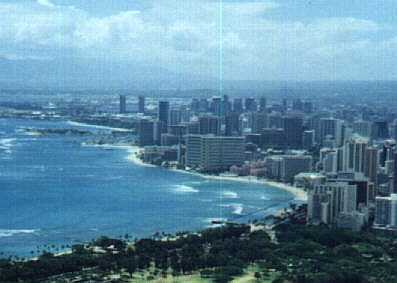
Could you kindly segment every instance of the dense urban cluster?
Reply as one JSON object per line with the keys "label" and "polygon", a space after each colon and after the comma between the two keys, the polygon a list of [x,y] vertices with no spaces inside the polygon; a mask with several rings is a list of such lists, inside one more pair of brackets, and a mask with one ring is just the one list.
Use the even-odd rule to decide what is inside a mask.
{"label": "dense urban cluster", "polygon": [[[159,165],[174,166],[182,169],[211,174],[226,174],[238,176],[253,176],[270,179],[291,184],[306,191],[308,196],[308,222],[314,224],[323,223],[344,228],[359,230],[373,223],[375,229],[390,230],[397,226],[397,197],[396,193],[397,184],[394,149],[397,132],[396,114],[386,108],[374,109],[364,105],[347,107],[317,106],[309,100],[294,99],[268,102],[266,97],[230,98],[225,94],[223,97],[201,98],[194,98],[189,102],[172,105],[169,101],[161,100],[148,111],[145,106],[145,96],[140,96],[138,100],[138,112],[144,115],[137,121],[138,143],[143,149],[141,156],[143,161]],[[126,96],[120,96],[120,113],[126,113]]]}

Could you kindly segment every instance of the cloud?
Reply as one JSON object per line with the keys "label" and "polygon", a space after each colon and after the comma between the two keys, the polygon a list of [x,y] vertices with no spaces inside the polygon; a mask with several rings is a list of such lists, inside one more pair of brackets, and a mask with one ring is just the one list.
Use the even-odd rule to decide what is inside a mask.
{"label": "cloud", "polygon": [[[362,68],[372,68],[372,74],[379,66],[378,62],[386,62],[386,57],[397,64],[396,58],[391,54],[396,45],[396,34],[389,39],[380,36],[385,27],[374,21],[352,17],[339,17],[309,18],[298,20],[274,20],[271,16],[271,12],[289,8],[279,5],[273,1],[263,1],[225,2],[221,5],[215,1],[182,0],[152,1],[149,8],[125,11],[105,16],[95,16],[86,11],[70,6],[58,6],[47,0],[37,0],[42,9],[18,4],[0,4],[0,54],[14,54],[15,58],[35,58],[69,56],[115,61],[129,61],[158,66],[182,73],[201,74],[215,77],[219,75],[219,60],[221,55],[224,63],[224,77],[230,79],[301,79],[354,78],[366,75]],[[374,66],[369,66],[368,60],[373,60]],[[352,69],[342,62],[350,62]]]}
{"label": "cloud", "polygon": [[37,0],[37,3],[40,5],[50,8],[55,8],[56,6],[49,0]]}

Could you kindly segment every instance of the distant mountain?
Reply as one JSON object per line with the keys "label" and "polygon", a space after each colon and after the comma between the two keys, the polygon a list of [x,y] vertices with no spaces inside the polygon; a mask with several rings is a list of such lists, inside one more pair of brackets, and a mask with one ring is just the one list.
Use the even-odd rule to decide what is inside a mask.
{"label": "distant mountain", "polygon": [[10,87],[61,88],[114,89],[112,88],[157,89],[167,89],[211,87],[215,85],[211,79],[203,77],[192,76],[187,74],[178,74],[161,67],[154,67],[132,62],[111,62],[107,61],[66,59],[58,60],[11,60],[0,58],[0,83],[2,87]]}

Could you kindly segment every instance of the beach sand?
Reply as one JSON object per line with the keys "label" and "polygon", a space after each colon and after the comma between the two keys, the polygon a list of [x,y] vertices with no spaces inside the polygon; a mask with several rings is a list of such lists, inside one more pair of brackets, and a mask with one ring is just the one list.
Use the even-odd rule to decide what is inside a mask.
{"label": "beach sand", "polygon": [[[272,187],[284,190],[294,195],[296,200],[303,201],[307,201],[307,193],[303,190],[283,183],[272,181],[265,179],[259,178],[252,176],[236,176],[238,177],[230,176],[217,176],[204,174],[196,172],[189,171],[177,169],[167,169],[185,174],[189,174],[201,177],[202,178],[214,180],[235,181],[240,182],[261,184]],[[154,167],[158,167],[154,165],[147,164],[142,161],[137,157],[137,153],[142,149],[136,146],[127,146],[129,155],[128,160],[139,166]]]}

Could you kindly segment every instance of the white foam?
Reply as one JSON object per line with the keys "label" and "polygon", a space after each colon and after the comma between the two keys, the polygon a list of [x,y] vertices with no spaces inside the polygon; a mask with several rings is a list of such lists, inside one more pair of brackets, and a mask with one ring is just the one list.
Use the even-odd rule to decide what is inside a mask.
{"label": "white foam", "polygon": [[9,237],[20,234],[33,234],[37,232],[37,230],[31,229],[8,229],[10,230],[4,229],[0,229],[0,237]]}
{"label": "white foam", "polygon": [[229,191],[225,191],[222,193],[222,197],[225,198],[231,199],[235,199],[239,198],[238,194],[235,192]]}
{"label": "white foam", "polygon": [[244,209],[242,204],[232,204],[231,207],[233,208],[233,212],[232,213],[237,215],[241,215],[243,211],[243,209]]}
{"label": "white foam", "polygon": [[174,186],[173,187],[173,192],[178,193],[183,193],[181,194],[188,193],[197,193],[200,191],[192,187],[184,185],[176,185]]}
{"label": "white foam", "polygon": [[263,200],[267,200],[266,201],[270,200],[270,198],[266,196],[263,196],[259,199]]}
{"label": "white foam", "polygon": [[11,148],[15,145],[16,138],[5,138],[4,139],[0,139],[0,150],[2,150],[7,154],[11,154],[12,152]]}
{"label": "white foam", "polygon": [[233,204],[222,204],[219,206],[224,207],[231,208],[233,209],[232,214],[238,215],[242,215],[243,213],[244,208],[243,204],[239,203],[235,203]]}
{"label": "white foam", "polygon": [[17,140],[14,138],[3,138],[5,139],[0,139],[0,146],[5,147],[10,147],[14,145],[14,142]]}

